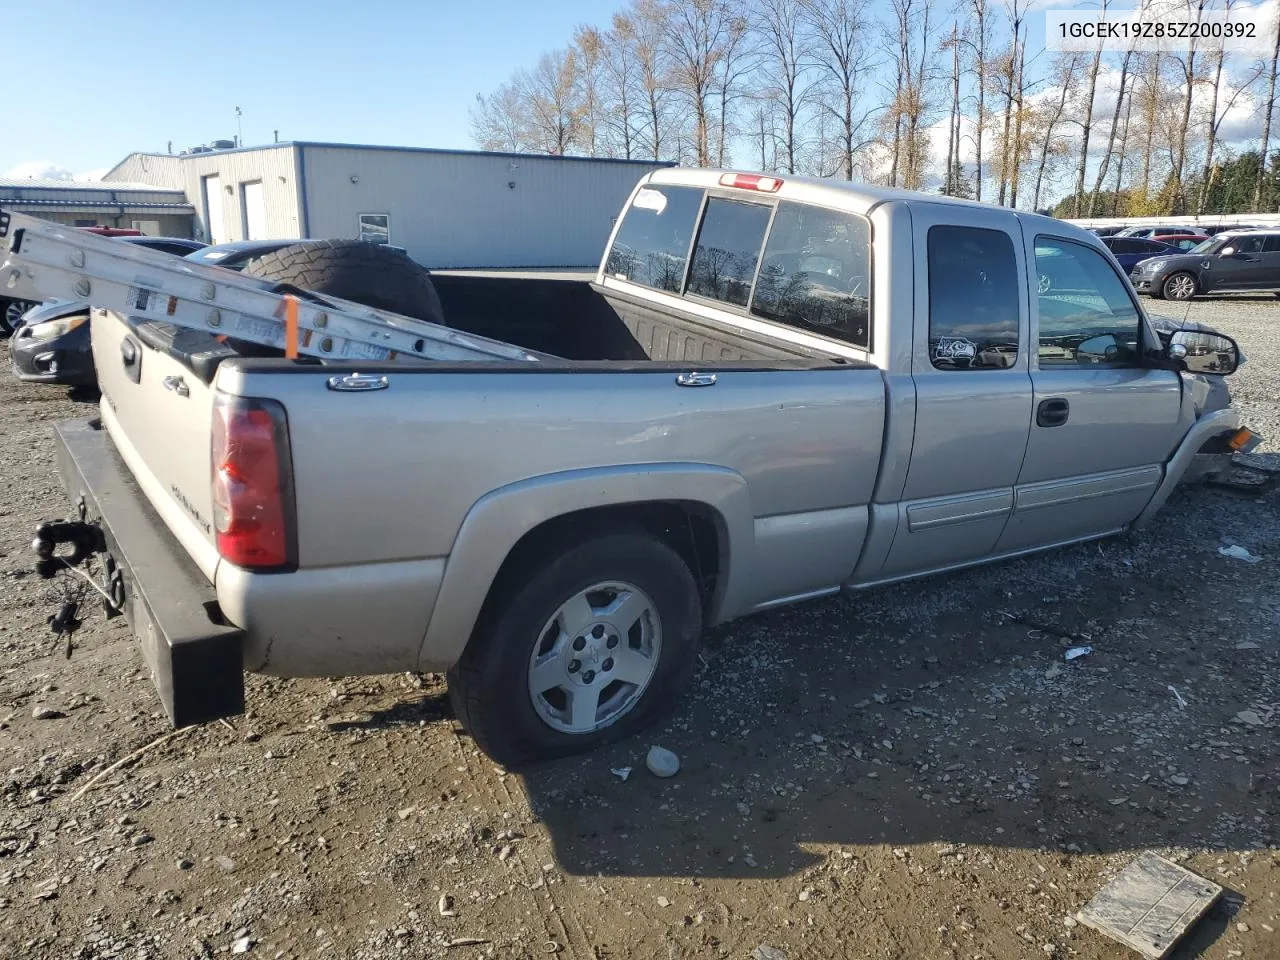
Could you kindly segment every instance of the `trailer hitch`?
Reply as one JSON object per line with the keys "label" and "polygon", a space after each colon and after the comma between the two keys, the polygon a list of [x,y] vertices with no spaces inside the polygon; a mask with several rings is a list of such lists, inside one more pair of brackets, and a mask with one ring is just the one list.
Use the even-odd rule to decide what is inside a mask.
{"label": "trailer hitch", "polygon": [[[32,547],[38,557],[35,567],[38,575],[43,579],[51,579],[65,567],[76,567],[94,554],[106,551],[105,535],[98,525],[83,521],[42,522],[37,528]],[[57,547],[70,544],[73,548],[71,554],[56,554]]]}

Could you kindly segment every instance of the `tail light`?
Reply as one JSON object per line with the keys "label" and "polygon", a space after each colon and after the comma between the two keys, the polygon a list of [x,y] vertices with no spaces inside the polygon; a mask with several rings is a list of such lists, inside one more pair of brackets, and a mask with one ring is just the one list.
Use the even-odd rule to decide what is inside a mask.
{"label": "tail light", "polygon": [[258,570],[288,568],[296,564],[296,539],[293,490],[287,422],[283,406],[275,401],[218,394],[214,404],[212,442],[213,513],[218,552],[223,559],[243,568]]}

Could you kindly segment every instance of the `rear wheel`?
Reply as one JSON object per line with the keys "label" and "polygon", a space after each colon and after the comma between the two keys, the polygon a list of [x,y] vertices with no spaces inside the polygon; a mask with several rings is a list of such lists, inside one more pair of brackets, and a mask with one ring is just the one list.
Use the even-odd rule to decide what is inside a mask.
{"label": "rear wheel", "polygon": [[701,624],[701,608],[696,585],[686,565],[668,545],[639,531],[603,536],[571,547],[555,558],[497,585],[502,605],[486,610],[460,662],[448,673],[449,692],[456,716],[482,749],[497,761],[511,766],[581,752],[634,733],[651,723],[677,700],[692,676]]}
{"label": "rear wheel", "polygon": [[381,245],[358,240],[327,240],[322,242],[291,245],[263,256],[246,267],[244,274],[287,284],[323,295],[328,295],[438,324],[445,324],[442,305],[427,270],[405,255]]}
{"label": "rear wheel", "polygon": [[1181,272],[1172,275],[1163,282],[1161,289],[1164,298],[1177,301],[1183,301],[1191,299],[1196,293],[1196,279],[1191,273]]}

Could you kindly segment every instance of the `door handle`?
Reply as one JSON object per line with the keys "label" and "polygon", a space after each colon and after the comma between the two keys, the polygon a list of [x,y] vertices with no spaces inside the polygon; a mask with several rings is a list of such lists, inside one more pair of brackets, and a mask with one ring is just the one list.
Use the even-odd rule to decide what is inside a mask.
{"label": "door handle", "polygon": [[1050,398],[1042,401],[1037,405],[1036,421],[1037,425],[1043,427],[1054,427],[1066,424],[1069,417],[1069,401],[1064,398]]}

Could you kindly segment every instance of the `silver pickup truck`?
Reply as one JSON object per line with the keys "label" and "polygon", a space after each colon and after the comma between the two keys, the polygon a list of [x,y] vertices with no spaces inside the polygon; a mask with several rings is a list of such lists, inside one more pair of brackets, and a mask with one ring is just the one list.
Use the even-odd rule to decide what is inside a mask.
{"label": "silver pickup truck", "polygon": [[1156,332],[1120,268],[1095,236],[1053,219],[985,205],[829,181],[676,168],[650,174],[632,192],[593,279],[435,275],[447,325],[527,349],[529,354],[405,365],[238,355],[198,333],[99,309],[91,318],[93,347],[102,393],[100,419],[57,426],[61,473],[80,515],[75,529],[103,531],[76,547],[106,553],[107,584],[139,636],[171,721],[186,725],[243,710],[243,671],[290,677],[446,670],[456,717],[492,757],[511,764],[579,751],[640,729],[673,704],[690,679],[703,629],[755,611],[1119,533],[1148,521],[1187,472],[1221,460],[1249,436],[1231,406],[1211,403],[1211,378],[1233,372],[1240,358],[1232,339],[1203,331]]}

